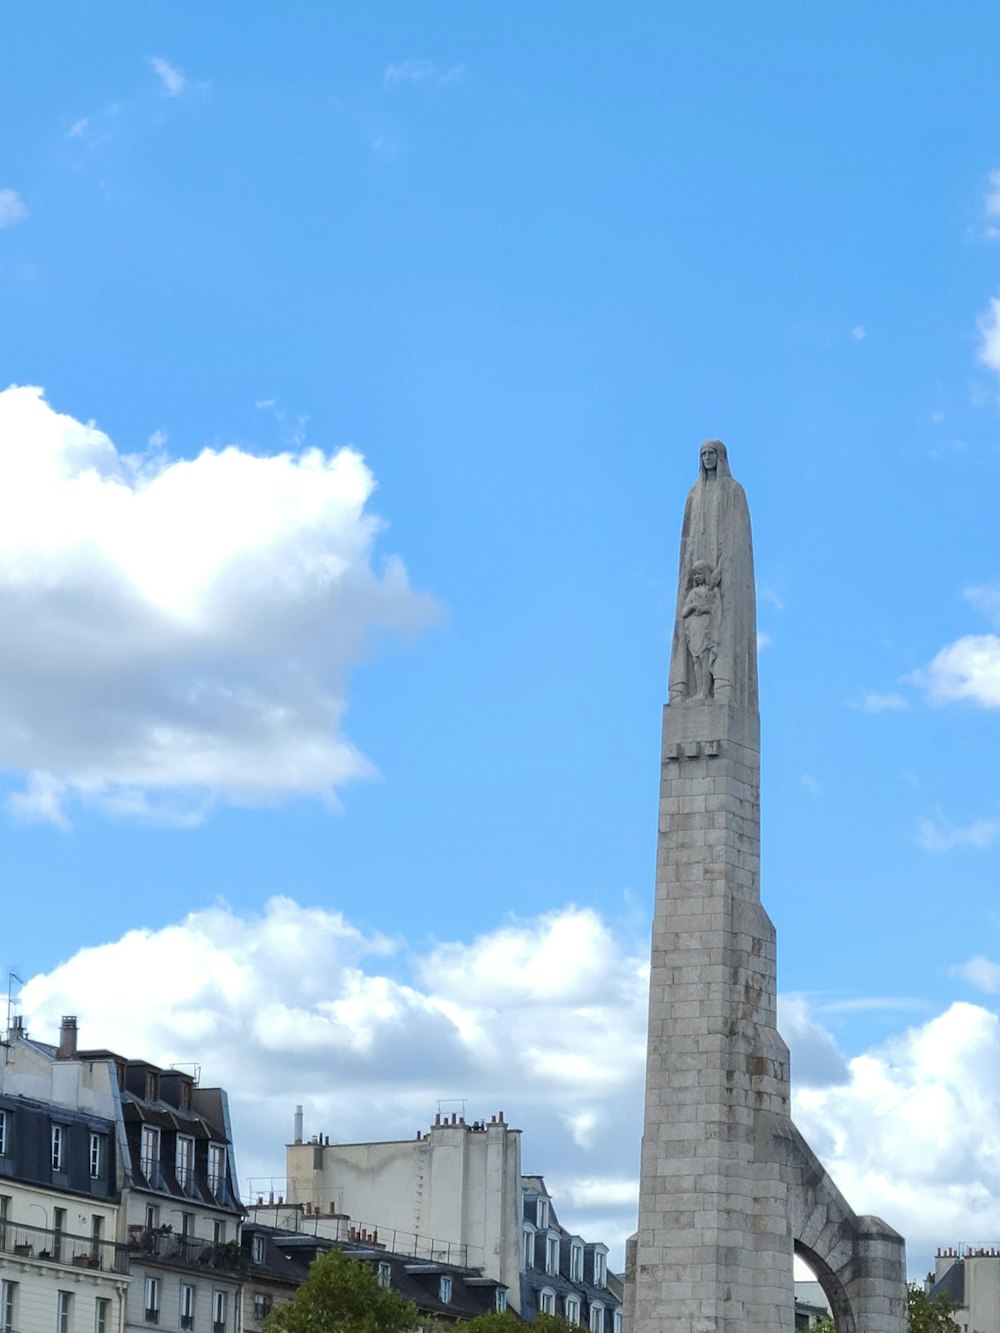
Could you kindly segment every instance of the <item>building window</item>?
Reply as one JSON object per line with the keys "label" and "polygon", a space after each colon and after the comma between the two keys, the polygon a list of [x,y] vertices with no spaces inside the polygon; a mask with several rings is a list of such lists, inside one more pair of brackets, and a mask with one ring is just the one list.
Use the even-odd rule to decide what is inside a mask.
{"label": "building window", "polygon": [[159,1184],[159,1130],[153,1126],[143,1125],[141,1129],[140,1158],[140,1168],[148,1183],[153,1184]]}
{"label": "building window", "polygon": [[559,1240],[557,1236],[548,1236],[546,1239],[546,1272],[550,1274],[557,1274],[559,1270]]}
{"label": "building window", "polygon": [[63,1168],[64,1134],[64,1126],[54,1123],[51,1127],[51,1169],[56,1172],[61,1172]]}
{"label": "building window", "polygon": [[95,1316],[94,1333],[111,1333],[110,1324],[110,1300],[106,1298],[96,1298],[95,1303]]}
{"label": "building window", "polygon": [[571,1243],[570,1252],[570,1267],[569,1276],[571,1281],[578,1282],[582,1282],[583,1278],[584,1252],[583,1245],[575,1241]]}
{"label": "building window", "polygon": [[529,1227],[523,1228],[523,1260],[522,1267],[529,1270],[534,1264],[534,1231]]}
{"label": "building window", "polygon": [[273,1302],[272,1296],[268,1293],[262,1293],[258,1292],[254,1294],[254,1317],[257,1322],[263,1322],[271,1310]]}
{"label": "building window", "polygon": [[147,1204],[145,1211],[145,1227],[147,1231],[155,1231],[159,1226],[159,1208],[157,1205]]}
{"label": "building window", "polygon": [[9,1216],[11,1196],[4,1195],[0,1195],[0,1250],[7,1249],[7,1228],[9,1220]]}
{"label": "building window", "polygon": [[146,1276],[144,1284],[145,1321],[149,1323],[158,1323],[160,1310],[160,1281],[157,1277]]}
{"label": "building window", "polygon": [[391,1266],[389,1262],[383,1261],[379,1261],[377,1271],[377,1278],[379,1287],[386,1290],[391,1287]]}
{"label": "building window", "polygon": [[580,1298],[576,1295],[566,1295],[564,1299],[564,1311],[566,1321],[573,1324],[579,1324],[580,1320]]}
{"label": "building window", "polygon": [[182,1284],[180,1290],[180,1325],[182,1330],[193,1330],[194,1322],[195,1296],[195,1286],[188,1284]]}
{"label": "building window", "polygon": [[607,1274],[607,1255],[603,1250],[595,1249],[594,1254],[594,1285],[598,1287],[602,1287],[606,1286]]}
{"label": "building window", "polygon": [[0,1289],[0,1330],[4,1333],[12,1333],[15,1328],[17,1315],[17,1298],[18,1282],[4,1280]]}
{"label": "building window", "polygon": [[213,1293],[213,1333],[225,1333],[227,1322],[227,1314],[228,1292],[216,1290]]}
{"label": "building window", "polygon": [[97,1133],[91,1133],[89,1137],[89,1151],[90,1173],[91,1179],[100,1179],[104,1173],[105,1145],[105,1135]]}
{"label": "building window", "polygon": [[590,1312],[589,1325],[590,1333],[604,1333],[604,1308],[602,1304],[595,1302],[591,1303]]}
{"label": "building window", "polygon": [[0,1156],[7,1155],[8,1151],[8,1111],[0,1111]]}
{"label": "building window", "polygon": [[66,1224],[66,1209],[59,1207],[53,1207],[53,1232],[51,1244],[51,1253],[53,1258],[58,1261],[62,1259],[62,1240]]}
{"label": "building window", "polygon": [[441,1275],[439,1285],[439,1298],[441,1302],[447,1304],[451,1302],[452,1298],[452,1277],[448,1275]]}
{"label": "building window", "polygon": [[208,1151],[208,1187],[210,1192],[216,1196],[221,1193],[225,1179],[225,1150],[223,1146],[218,1144],[209,1144]]}
{"label": "building window", "polygon": [[91,1224],[91,1240],[90,1257],[95,1266],[101,1267],[101,1244],[103,1237],[103,1231],[104,1217],[98,1214],[93,1214]]}
{"label": "building window", "polygon": [[213,1223],[213,1243],[216,1245],[221,1245],[225,1243],[226,1237],[226,1224],[224,1220],[215,1220]]}
{"label": "building window", "polygon": [[175,1162],[177,1183],[181,1189],[188,1190],[193,1182],[194,1162],[194,1139],[184,1135],[178,1135],[176,1141],[176,1151]]}
{"label": "building window", "polygon": [[623,1317],[621,1308],[616,1308],[613,1313],[613,1333],[622,1333]]}
{"label": "building window", "polygon": [[553,1290],[549,1288],[545,1288],[540,1291],[538,1301],[538,1309],[541,1314],[555,1315],[555,1294]]}
{"label": "building window", "polygon": [[507,1308],[507,1292],[506,1288],[498,1287],[495,1293],[495,1308],[498,1313],[504,1313]]}
{"label": "building window", "polygon": [[146,1095],[145,1099],[149,1101],[155,1101],[159,1099],[159,1071],[147,1070],[145,1082],[146,1084]]}
{"label": "building window", "polygon": [[549,1224],[549,1202],[546,1198],[538,1197],[536,1204],[536,1224],[539,1229],[546,1229]]}
{"label": "building window", "polygon": [[57,1308],[56,1333],[72,1333],[72,1318],[73,1296],[71,1292],[59,1290],[57,1294]]}
{"label": "building window", "polygon": [[252,1239],[252,1257],[255,1264],[263,1265],[266,1261],[266,1238],[263,1234],[255,1233]]}

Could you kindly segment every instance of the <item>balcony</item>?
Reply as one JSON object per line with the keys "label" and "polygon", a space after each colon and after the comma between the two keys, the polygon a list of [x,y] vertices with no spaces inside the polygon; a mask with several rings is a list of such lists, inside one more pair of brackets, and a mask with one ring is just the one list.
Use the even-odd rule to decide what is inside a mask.
{"label": "balcony", "polygon": [[246,1266],[246,1257],[238,1244],[233,1241],[219,1243],[180,1234],[160,1228],[152,1229],[130,1225],[127,1251],[131,1256],[199,1270],[212,1269],[235,1273],[243,1271]]}
{"label": "balcony", "polygon": [[8,1221],[0,1224],[0,1253],[17,1259],[69,1267],[93,1269],[105,1272],[124,1273],[128,1271],[127,1248],[110,1241]]}

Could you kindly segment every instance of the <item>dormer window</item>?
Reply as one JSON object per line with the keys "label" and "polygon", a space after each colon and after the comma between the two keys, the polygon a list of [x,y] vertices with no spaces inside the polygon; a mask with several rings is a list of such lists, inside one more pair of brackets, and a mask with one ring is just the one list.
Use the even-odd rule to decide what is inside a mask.
{"label": "dormer window", "polygon": [[605,1251],[599,1249],[595,1249],[594,1254],[594,1285],[598,1287],[602,1287],[606,1286],[607,1274],[607,1256]]}
{"label": "dormer window", "polygon": [[592,1302],[590,1309],[590,1318],[589,1323],[590,1333],[604,1333],[604,1308],[602,1304],[598,1302]]}
{"label": "dormer window", "polygon": [[564,1308],[566,1321],[572,1324],[579,1324],[580,1320],[580,1297],[574,1294],[572,1295],[567,1294],[564,1298]]}
{"label": "dormer window", "polygon": [[263,1234],[255,1233],[252,1242],[252,1256],[254,1264],[263,1265],[266,1261],[266,1238]]}
{"label": "dormer window", "polygon": [[378,1286],[385,1291],[391,1288],[391,1264],[386,1261],[379,1261],[377,1268],[377,1274]]}
{"label": "dormer window", "polygon": [[555,1292],[550,1288],[544,1288],[539,1292],[538,1303],[539,1313],[551,1315],[555,1315]]}
{"label": "dormer window", "polygon": [[145,1082],[145,1099],[149,1101],[154,1101],[159,1099],[159,1076],[158,1071],[151,1070],[147,1070]]}
{"label": "dormer window", "polygon": [[559,1269],[559,1238],[555,1235],[549,1235],[546,1239],[546,1272],[553,1275],[558,1273]]}
{"label": "dormer window", "polygon": [[534,1229],[527,1225],[523,1228],[522,1237],[522,1268],[529,1269],[534,1266],[534,1258],[535,1234]]}
{"label": "dormer window", "polygon": [[539,1229],[546,1229],[549,1224],[549,1202],[547,1198],[538,1197],[536,1205],[536,1224]]}
{"label": "dormer window", "polygon": [[579,1241],[572,1241],[570,1248],[570,1266],[569,1277],[572,1282],[582,1282],[583,1278],[584,1254],[584,1247]]}
{"label": "dormer window", "polygon": [[497,1287],[495,1294],[495,1308],[498,1313],[504,1313],[507,1308],[507,1289],[502,1287]]}
{"label": "dormer window", "polygon": [[451,1303],[452,1297],[452,1277],[448,1275],[443,1275],[440,1277],[439,1292],[439,1298],[442,1303],[447,1304]]}
{"label": "dormer window", "polygon": [[179,1187],[187,1192],[193,1181],[194,1167],[194,1153],[195,1143],[192,1137],[178,1134],[176,1140],[176,1177]]}

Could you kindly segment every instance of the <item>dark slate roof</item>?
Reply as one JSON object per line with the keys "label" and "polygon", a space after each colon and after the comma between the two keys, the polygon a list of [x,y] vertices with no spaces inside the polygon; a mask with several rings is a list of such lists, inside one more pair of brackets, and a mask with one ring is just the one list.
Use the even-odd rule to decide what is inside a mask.
{"label": "dark slate roof", "polygon": [[957,1306],[965,1306],[965,1265],[963,1260],[958,1259],[931,1288],[929,1294],[931,1300],[935,1299],[940,1295],[944,1294]]}

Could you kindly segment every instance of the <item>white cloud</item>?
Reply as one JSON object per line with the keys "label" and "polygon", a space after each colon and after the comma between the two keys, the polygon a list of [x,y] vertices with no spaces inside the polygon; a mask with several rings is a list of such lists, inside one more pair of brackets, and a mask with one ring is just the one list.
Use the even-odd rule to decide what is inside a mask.
{"label": "white cloud", "polygon": [[131,931],[117,941],[81,952],[23,987],[21,1001],[29,1030],[41,1038],[54,1031],[63,1012],[78,1014],[82,1040],[162,1063],[198,1061],[208,1082],[229,1088],[243,1178],[284,1175],[283,1149],[294,1103],[303,1103],[311,1132],[327,1131],[343,1140],[406,1137],[429,1124],[441,1096],[464,1096],[472,1119],[504,1109],[508,1121],[525,1130],[525,1167],[555,1174],[569,1191],[600,1174],[633,1184],[597,1202],[622,1206],[611,1221],[623,1237],[634,1225],[634,1177],[640,1133],[648,968],[593,911],[569,907],[528,920],[509,922],[467,944],[447,941],[413,958],[382,937],[366,937],[339,913],[276,898],[259,917],[241,917],[223,905],[206,909],[164,929]]}
{"label": "white cloud", "polygon": [[82,117],[75,122],[67,132],[66,138],[80,138],[84,137],[89,127],[90,122],[88,117]]}
{"label": "white cloud", "polygon": [[989,585],[975,585],[963,590],[963,597],[982,614],[1000,624],[1000,587]]}
{"label": "white cloud", "polygon": [[851,328],[851,337],[856,341],[864,340],[868,336],[868,332],[863,324],[857,324]]}
{"label": "white cloud", "polygon": [[996,1015],[978,1006],[956,1003],[944,1013],[849,1062],[849,1083],[821,1088],[799,1088],[793,1100],[796,1121],[852,1205],[885,1218],[906,1236],[911,1270],[927,1265],[933,1246],[959,1238],[995,1235],[1000,1231],[1000,1025]]}
{"label": "white cloud", "polygon": [[154,56],[149,58],[149,63],[159,79],[164,94],[173,97],[179,96],[187,87],[187,80],[183,73],[161,56]]}
{"label": "white cloud", "polygon": [[802,785],[812,796],[819,796],[822,792],[822,787],[818,780],[812,775],[808,774],[803,774],[800,779]]}
{"label": "white cloud", "polygon": [[3,188],[0,192],[0,230],[7,228],[22,220],[28,216],[28,209],[22,197],[15,189]]}
{"label": "white cloud", "polygon": [[445,70],[440,70],[433,61],[423,58],[410,58],[399,62],[389,64],[383,72],[383,84],[387,87],[406,85],[421,85],[437,87],[445,87],[457,85],[467,81],[469,77],[468,68],[463,64],[457,64]]}
{"label": "white cloud", "polygon": [[756,644],[758,653],[773,645],[773,637],[765,631],[758,630]]}
{"label": "white cloud", "polygon": [[1000,235],[1000,170],[994,170],[989,173],[987,190],[984,200],[984,213],[986,220],[984,232],[987,239],[997,239]]}
{"label": "white cloud", "polygon": [[988,848],[1000,835],[1000,819],[980,820],[965,826],[957,826],[950,823],[937,813],[934,817],[921,821],[918,829],[917,840],[924,850],[934,853],[948,851],[956,847],[966,846],[982,849]]}
{"label": "white cloud", "polygon": [[831,1034],[812,1018],[806,997],[796,994],[786,994],[778,998],[778,1024],[783,1037],[793,1054],[792,1065],[792,1077],[797,1087],[820,1087],[846,1082],[848,1077],[848,1065]]}
{"label": "white cloud", "polygon": [[910,678],[926,689],[932,702],[938,703],[967,700],[988,708],[1000,707],[1000,637],[990,634],[965,636],[941,649],[926,669]]}
{"label": "white cloud", "polygon": [[848,701],[850,706],[871,713],[879,713],[887,711],[897,711],[906,710],[909,706],[908,700],[896,692],[869,692],[860,698]]}
{"label": "white cloud", "polygon": [[[205,1082],[228,1087],[243,1178],[284,1175],[283,1151],[296,1102],[306,1107],[307,1134],[325,1132],[342,1141],[409,1137],[429,1124],[441,1096],[463,1096],[472,1119],[504,1109],[509,1122],[524,1130],[524,1168],[546,1174],[562,1223],[586,1236],[616,1243],[634,1228],[646,1009],[646,958],[595,913],[572,907],[500,926],[469,943],[451,940],[414,956],[382,937],[364,935],[340,913],[276,898],[260,916],[242,917],[223,905],[203,910],[159,930],[139,930],[76,956],[24,985],[21,1001],[28,1028],[37,1038],[51,1039],[62,1013],[77,1013],[83,1042],[163,1063],[199,1062]],[[795,1114],[801,1128],[857,1211],[878,1213],[907,1236],[911,1262],[919,1268],[934,1243],[1000,1232],[1000,1025],[995,1015],[976,1005],[961,1004],[848,1061],[801,994],[780,998],[780,1027],[791,1048]]]}
{"label": "white cloud", "polygon": [[61,822],[67,802],[79,800],[113,813],[186,824],[216,800],[253,805],[301,795],[332,801],[337,786],[374,770],[340,730],[349,676],[382,632],[420,626],[433,615],[432,603],[412,593],[398,558],[373,569],[373,545],[383,525],[365,508],[375,483],[359,453],[346,448],[332,454],[310,447],[265,458],[231,447],[172,462],[157,454],[124,456],[98,427],[52,411],[37,388],[10,388],[0,393],[0,613],[14,631],[0,639],[0,769],[27,775],[27,789],[10,801],[15,814]]}
{"label": "white cloud", "polygon": [[1000,994],[1000,965],[980,955],[976,955],[963,964],[950,968],[950,975],[957,977],[988,994]]}
{"label": "white cloud", "polygon": [[979,316],[977,321],[980,337],[978,352],[978,360],[991,370],[1000,374],[1000,297],[990,298],[988,308]]}

